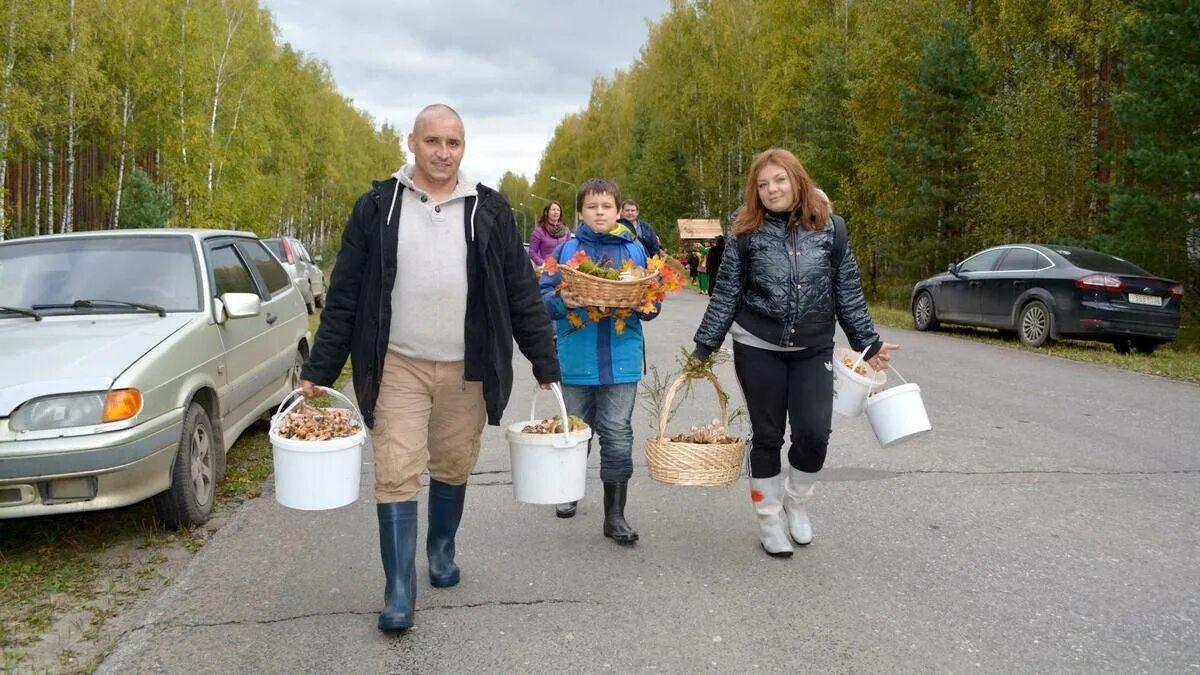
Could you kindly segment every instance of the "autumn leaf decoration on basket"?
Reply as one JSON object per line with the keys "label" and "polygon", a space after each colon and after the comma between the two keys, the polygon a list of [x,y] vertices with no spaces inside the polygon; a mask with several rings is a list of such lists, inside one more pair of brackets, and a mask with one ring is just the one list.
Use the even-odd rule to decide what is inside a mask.
{"label": "autumn leaf decoration on basket", "polygon": [[614,328],[618,335],[623,333],[627,320],[635,311],[650,315],[657,311],[656,304],[663,301],[667,293],[678,291],[683,285],[682,277],[660,256],[649,258],[646,267],[639,267],[628,258],[618,270],[607,266],[608,260],[592,261],[584,251],[578,251],[569,261],[560,264],[552,258],[546,259],[543,273],[552,275],[561,272],[562,280],[555,292],[560,292],[564,288],[574,293],[584,308],[568,312],[567,319],[574,328],[581,328],[586,321],[597,322],[605,318],[615,318]]}

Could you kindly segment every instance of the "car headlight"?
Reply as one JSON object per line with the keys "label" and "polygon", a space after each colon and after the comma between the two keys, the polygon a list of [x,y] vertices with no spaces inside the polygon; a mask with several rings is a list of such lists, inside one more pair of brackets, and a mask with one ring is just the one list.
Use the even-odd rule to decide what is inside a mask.
{"label": "car headlight", "polygon": [[123,389],[106,392],[91,392],[47,397],[28,401],[15,411],[10,419],[10,428],[14,431],[28,431],[60,429],[126,420],[137,414],[142,406],[142,397],[137,389]]}

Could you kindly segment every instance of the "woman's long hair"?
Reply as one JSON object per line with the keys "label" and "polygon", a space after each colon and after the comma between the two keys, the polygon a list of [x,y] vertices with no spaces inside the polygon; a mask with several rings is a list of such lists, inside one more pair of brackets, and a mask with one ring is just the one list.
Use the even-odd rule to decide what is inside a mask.
{"label": "woman's long hair", "polygon": [[791,213],[788,224],[790,229],[821,230],[829,220],[831,211],[826,201],[820,198],[815,185],[798,159],[788,150],[781,148],[771,148],[759,154],[750,165],[745,185],[744,205],[735,218],[733,228],[735,234],[740,235],[754,231],[761,227],[767,211],[759,197],[757,185],[759,172],[767,165],[780,166],[788,175],[797,199],[790,207]]}
{"label": "woman's long hair", "polygon": [[549,223],[549,213],[551,206],[558,206],[560,211],[559,222],[565,226],[565,222],[563,219],[563,210],[561,204],[555,200],[550,200],[544,205],[542,213],[537,224],[545,229]]}

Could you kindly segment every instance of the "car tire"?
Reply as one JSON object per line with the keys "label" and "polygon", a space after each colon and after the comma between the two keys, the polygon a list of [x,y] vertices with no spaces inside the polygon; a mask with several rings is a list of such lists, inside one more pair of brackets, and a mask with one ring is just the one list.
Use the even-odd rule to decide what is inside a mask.
{"label": "car tire", "polygon": [[169,527],[179,528],[199,525],[205,522],[211,514],[215,500],[215,487],[217,471],[217,452],[223,452],[223,445],[213,432],[213,426],[205,409],[199,403],[191,402],[184,417],[183,428],[171,476],[171,487],[154,498],[155,508],[160,520]]}
{"label": "car tire", "polygon": [[937,318],[932,295],[927,291],[920,291],[913,302],[912,311],[915,329],[919,331],[924,331],[933,330],[939,327],[939,322]]}
{"label": "car tire", "polygon": [[317,308],[324,308],[324,295],[314,295],[314,303]]}
{"label": "car tire", "polygon": [[1148,339],[1135,339],[1137,338],[1131,340],[1133,350],[1142,355],[1151,355],[1162,343],[1156,340]]}
{"label": "car tire", "polygon": [[298,350],[295,355],[294,362],[289,372],[289,391],[293,391],[299,388],[300,376],[305,360],[304,354]]}
{"label": "car tire", "polygon": [[1051,341],[1054,327],[1052,314],[1047,305],[1039,300],[1033,300],[1022,308],[1018,321],[1018,336],[1023,344],[1033,347],[1040,347]]}
{"label": "car tire", "polygon": [[1112,341],[1113,347],[1118,354],[1127,355],[1131,353],[1132,347],[1130,340],[1126,338],[1119,338]]}

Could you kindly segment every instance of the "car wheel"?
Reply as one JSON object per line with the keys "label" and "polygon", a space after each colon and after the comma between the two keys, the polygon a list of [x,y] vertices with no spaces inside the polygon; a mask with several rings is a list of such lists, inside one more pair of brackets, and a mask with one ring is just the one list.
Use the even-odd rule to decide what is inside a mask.
{"label": "car wheel", "polygon": [[924,331],[936,329],[939,325],[935,312],[933,299],[930,293],[926,291],[922,291],[917,296],[913,303],[912,310],[915,328],[919,331]]}
{"label": "car wheel", "polygon": [[321,295],[314,295],[314,303],[317,308],[324,308],[324,294]]}
{"label": "car wheel", "polygon": [[1049,309],[1042,301],[1034,300],[1027,304],[1022,310],[1018,322],[1019,336],[1023,344],[1034,347],[1041,347],[1050,341],[1053,328],[1053,317]]}
{"label": "car wheel", "polygon": [[205,522],[211,514],[214,502],[217,460],[216,454],[224,449],[213,432],[213,427],[207,413],[199,403],[191,402],[184,417],[183,428],[171,476],[171,488],[155,497],[155,508],[160,519],[169,527],[183,527],[199,525]]}
{"label": "car wheel", "polygon": [[1112,341],[1116,353],[1124,355],[1130,354],[1132,350],[1132,346],[1129,339],[1120,338]]}
{"label": "car wheel", "polygon": [[1160,341],[1145,339],[1132,339],[1132,348],[1140,354],[1149,355],[1153,353],[1161,343]]}
{"label": "car wheel", "polygon": [[304,356],[301,352],[297,351],[293,365],[289,372],[289,390],[293,391],[298,388],[301,377],[301,371],[305,360]]}

